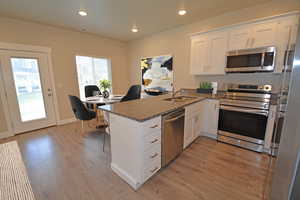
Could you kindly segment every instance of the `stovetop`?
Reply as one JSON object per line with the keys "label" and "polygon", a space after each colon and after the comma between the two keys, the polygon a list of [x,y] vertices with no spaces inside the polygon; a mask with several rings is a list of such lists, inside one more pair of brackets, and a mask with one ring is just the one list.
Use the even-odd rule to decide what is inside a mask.
{"label": "stovetop", "polygon": [[226,105],[230,106],[243,107],[251,108],[260,109],[266,110],[269,109],[270,101],[271,97],[272,87],[271,85],[244,85],[230,84],[226,93],[225,94],[224,98],[221,99],[221,105]]}

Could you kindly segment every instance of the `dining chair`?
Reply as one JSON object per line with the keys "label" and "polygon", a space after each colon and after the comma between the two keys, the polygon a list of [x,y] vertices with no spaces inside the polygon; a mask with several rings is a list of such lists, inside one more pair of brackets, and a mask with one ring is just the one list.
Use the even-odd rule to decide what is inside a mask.
{"label": "dining chair", "polygon": [[84,121],[88,121],[96,118],[96,112],[92,111],[87,109],[78,97],[70,95],[69,94],[69,99],[71,104],[72,110],[76,118],[82,122],[82,132],[84,132]]}
{"label": "dining chair", "polygon": [[[98,94],[101,95],[101,92],[98,86],[96,85],[86,85],[84,89],[85,89],[85,96],[86,98],[89,97],[95,96],[95,92],[96,92],[100,93]],[[93,110],[95,109],[93,104],[88,103],[86,104],[88,108],[89,109]],[[102,105],[98,105],[96,106],[100,106]]]}
{"label": "dining chair", "polygon": [[141,85],[132,85],[129,89],[127,93],[121,100],[121,102],[129,101],[131,100],[140,99],[141,97]]}
{"label": "dining chair", "polygon": [[[84,133],[84,123],[85,121],[89,121],[96,118],[96,112],[90,110],[86,108],[79,98],[75,96],[69,95],[69,98],[72,110],[76,118],[77,119],[81,121],[81,132]],[[107,133],[104,133],[103,144],[103,151],[104,153],[105,141],[105,134]]]}
{"label": "dining chair", "polygon": [[85,88],[85,97],[90,97],[95,96],[94,93],[95,92],[99,92],[100,96],[101,94],[99,87],[96,85],[86,85]]}

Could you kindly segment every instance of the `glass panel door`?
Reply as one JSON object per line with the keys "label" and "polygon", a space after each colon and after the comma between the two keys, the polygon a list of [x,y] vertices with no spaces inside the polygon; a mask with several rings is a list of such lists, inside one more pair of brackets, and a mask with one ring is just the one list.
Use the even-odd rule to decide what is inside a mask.
{"label": "glass panel door", "polygon": [[49,74],[48,58],[47,54],[27,52],[3,50],[0,50],[0,71],[2,75],[0,78],[3,80],[6,94],[6,100],[8,107],[12,129],[16,134],[46,127],[56,124],[54,103],[52,92],[52,86]]}
{"label": "glass panel door", "polygon": [[46,114],[43,94],[42,91],[39,68],[38,67],[38,59],[22,58],[11,58],[11,64],[17,97],[20,114],[22,122],[39,119],[46,118]]}

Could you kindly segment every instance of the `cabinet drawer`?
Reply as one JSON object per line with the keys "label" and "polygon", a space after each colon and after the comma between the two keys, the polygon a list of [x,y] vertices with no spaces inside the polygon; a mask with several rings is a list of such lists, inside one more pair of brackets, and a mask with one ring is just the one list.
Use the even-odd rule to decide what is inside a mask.
{"label": "cabinet drawer", "polygon": [[142,128],[144,136],[147,136],[149,132],[150,133],[160,130],[159,131],[161,130],[161,118],[160,116],[155,118],[154,118],[146,121],[142,123]]}
{"label": "cabinet drawer", "polygon": [[148,166],[149,164],[153,162],[157,162],[161,160],[161,144],[157,144],[153,146],[146,151],[144,153],[144,166]]}
{"label": "cabinet drawer", "polygon": [[149,165],[145,167],[143,173],[143,177],[144,181],[146,181],[157,172],[158,172],[161,167],[161,160],[157,160],[157,161],[149,163]]}
{"label": "cabinet drawer", "polygon": [[152,148],[157,145],[161,145],[161,131],[159,130],[160,131],[151,132],[153,133],[148,133],[148,135],[143,138],[144,142],[143,141],[144,145],[144,150],[149,150],[147,149]]}

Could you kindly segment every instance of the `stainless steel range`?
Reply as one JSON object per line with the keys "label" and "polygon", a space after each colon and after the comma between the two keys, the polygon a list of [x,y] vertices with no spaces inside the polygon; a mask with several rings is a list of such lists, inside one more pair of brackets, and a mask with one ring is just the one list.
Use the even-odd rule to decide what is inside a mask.
{"label": "stainless steel range", "polygon": [[272,85],[243,85],[229,84],[228,89],[226,93],[225,98],[221,99],[220,104],[219,118],[218,131],[218,141],[227,143],[249,149],[255,151],[259,152],[263,152],[264,148],[264,142],[266,133],[266,129],[268,121],[269,111],[271,97]]}

